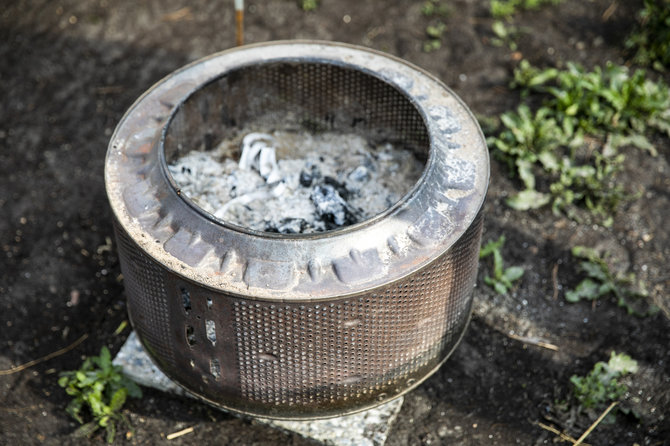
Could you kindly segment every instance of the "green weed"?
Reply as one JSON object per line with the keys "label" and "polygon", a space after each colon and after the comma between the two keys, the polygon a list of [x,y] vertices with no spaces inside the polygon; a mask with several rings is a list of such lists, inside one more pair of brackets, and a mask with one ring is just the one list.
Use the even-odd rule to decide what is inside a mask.
{"label": "green weed", "polygon": [[[500,118],[503,128],[497,137],[489,138],[489,144],[495,149],[494,154],[497,158],[507,163],[511,171],[520,178],[524,186],[524,190],[507,199],[507,204],[514,209],[523,210],[539,208],[551,203],[553,211],[557,214],[563,211],[573,218],[578,219],[577,214],[573,212],[572,206],[583,203],[595,214],[606,217],[611,209],[615,207],[624,196],[623,189],[614,183],[614,175],[622,168],[623,156],[608,148],[601,152],[595,151],[584,145],[583,132],[561,126],[553,111],[547,107],[542,107],[533,113],[527,105],[520,105],[517,110],[505,113]],[[546,183],[543,192],[537,190],[537,175]]]}
{"label": "green weed", "polygon": [[515,71],[513,86],[522,88],[522,97],[535,93],[545,96],[544,106],[551,109],[568,133],[574,133],[579,130],[597,137],[613,136],[615,146],[630,145],[655,153],[655,149],[644,134],[649,127],[670,134],[670,97],[667,86],[662,82],[657,83],[647,79],[644,70],[637,70],[630,74],[627,67],[607,63],[604,70],[599,67],[590,72],[575,63],[568,63],[565,70],[550,69],[540,70],[532,66],[524,59]]}
{"label": "green weed", "polygon": [[[608,362],[597,362],[589,374],[583,377],[574,375],[569,379],[573,386],[573,394],[582,409],[587,412],[593,414],[603,410],[608,403],[619,400],[628,390],[627,386],[619,381],[619,378],[627,374],[636,373],[638,369],[638,363],[629,356],[622,353],[617,354],[613,351]],[[614,413],[610,413],[608,421],[613,422]]]}
{"label": "green weed", "polygon": [[645,316],[659,311],[655,306],[651,306],[645,310],[641,310],[643,303],[640,298],[646,297],[647,293],[643,289],[638,289],[634,287],[636,281],[634,273],[624,274],[612,272],[605,257],[601,257],[595,250],[582,246],[574,246],[572,250],[572,255],[577,258],[582,259],[579,265],[580,270],[587,276],[579,283],[575,289],[566,292],[565,297],[567,301],[574,303],[584,300],[594,301],[606,296],[614,296],[617,300],[617,304],[627,310],[628,314],[633,314],[639,316]]}
{"label": "green weed", "polygon": [[[58,383],[73,399],[65,410],[82,425],[74,434],[79,437],[86,437],[90,436],[99,429],[105,429],[107,443],[113,443],[116,433],[116,426],[119,422],[123,424],[132,432],[128,419],[120,412],[128,396],[136,398],[140,398],[142,394],[140,388],[121,373],[121,368],[112,364],[111,355],[106,346],[102,348],[99,356],[86,358],[79,370],[61,373]],[[85,423],[82,412],[85,407],[94,419]]]}
{"label": "green weed", "polygon": [[496,18],[509,18],[522,10],[535,10],[547,4],[557,4],[561,2],[561,0],[491,0],[490,5],[490,11],[492,16]]}
{"label": "green weed", "polygon": [[[645,134],[652,130],[664,132],[670,136],[670,96],[667,86],[661,82],[655,83],[645,78],[645,71],[637,70],[630,76],[627,68],[610,64],[603,70],[597,67],[591,73],[571,62],[564,71],[553,68],[543,70],[533,67],[525,60],[515,69],[513,87],[521,88],[522,104],[516,109],[500,116],[501,128],[498,135],[487,139],[495,156],[508,164],[512,173],[520,177],[525,189],[507,200],[508,205],[519,210],[539,208],[551,203],[554,213],[564,213],[577,220],[576,206],[585,207],[605,225],[612,224],[611,214],[626,197],[624,189],[617,181],[617,173],[623,168],[624,156],[619,150],[620,146],[633,145],[656,155],[656,149]],[[543,99],[542,105],[533,112],[527,103],[536,103]],[[538,185],[537,177],[542,177],[542,186]]]}
{"label": "green weed", "polygon": [[493,255],[493,277],[487,276],[484,278],[485,283],[492,287],[498,294],[505,294],[514,287],[513,283],[522,277],[524,273],[523,267],[515,266],[504,268],[501,250],[505,242],[505,237],[503,235],[496,241],[489,241],[480,251],[479,258],[481,259]]}
{"label": "green weed", "polygon": [[670,67],[670,0],[644,0],[644,7],[638,14],[639,22],[638,26],[629,36],[626,41],[626,47],[635,53],[633,60],[634,62],[644,66],[651,66],[660,71]]}

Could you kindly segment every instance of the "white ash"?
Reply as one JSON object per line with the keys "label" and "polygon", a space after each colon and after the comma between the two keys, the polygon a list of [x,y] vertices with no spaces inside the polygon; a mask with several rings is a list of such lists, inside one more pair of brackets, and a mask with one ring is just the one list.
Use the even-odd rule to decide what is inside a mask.
{"label": "white ash", "polygon": [[[168,167],[181,192],[203,209],[221,220],[258,231],[288,233],[313,233],[339,228],[371,218],[389,208],[413,187],[421,175],[423,165],[410,151],[387,143],[372,145],[362,137],[354,134],[329,133],[313,134],[284,131],[276,131],[271,134],[249,133],[240,141],[224,141],[217,149],[207,152],[191,150]],[[236,162],[227,155],[234,153],[238,143],[241,147],[240,161]]]}

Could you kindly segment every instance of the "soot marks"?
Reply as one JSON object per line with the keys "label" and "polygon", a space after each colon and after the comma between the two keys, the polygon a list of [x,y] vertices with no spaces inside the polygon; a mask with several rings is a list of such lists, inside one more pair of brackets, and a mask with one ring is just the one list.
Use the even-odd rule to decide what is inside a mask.
{"label": "soot marks", "polygon": [[197,344],[196,340],[194,327],[190,325],[186,325],[185,330],[186,339],[187,343],[190,347],[192,347]]}

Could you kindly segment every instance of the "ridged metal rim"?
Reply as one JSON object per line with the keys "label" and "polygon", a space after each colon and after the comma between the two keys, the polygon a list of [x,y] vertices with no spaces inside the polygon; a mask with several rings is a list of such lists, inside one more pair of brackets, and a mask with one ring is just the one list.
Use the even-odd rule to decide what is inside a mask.
{"label": "ridged metal rim", "polygon": [[[113,212],[119,224],[146,253],[171,272],[216,291],[247,298],[277,301],[325,300],[359,294],[404,278],[419,270],[447,251],[471,225],[484,201],[489,177],[487,145],[475,119],[458,97],[432,75],[400,59],[371,50],[329,42],[281,41],[247,46],[219,53],[193,63],[161,80],[138,99],[121,120],[111,139],[105,165],[105,184]],[[191,92],[225,72],[247,65],[286,61],[336,64],[365,72],[386,82],[411,99],[423,117],[429,134],[430,154],[425,171],[414,190],[387,212],[351,228],[309,237],[279,237],[239,230],[213,222],[194,209],[178,195],[162,171],[160,156],[163,130],[174,110]],[[145,202],[136,202],[138,196],[144,197]]]}

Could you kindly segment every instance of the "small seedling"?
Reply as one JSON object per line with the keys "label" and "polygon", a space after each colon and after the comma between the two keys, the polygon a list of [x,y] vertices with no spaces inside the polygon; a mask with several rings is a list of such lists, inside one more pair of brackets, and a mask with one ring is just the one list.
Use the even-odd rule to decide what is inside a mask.
{"label": "small seedling", "polygon": [[[613,351],[608,362],[597,362],[589,374],[583,377],[574,375],[569,379],[573,386],[573,393],[581,409],[592,415],[601,411],[605,406],[611,402],[619,400],[628,390],[627,386],[619,381],[619,378],[627,374],[636,373],[638,370],[638,363],[629,356],[622,353],[617,354]],[[614,421],[614,413],[613,412],[608,415],[610,423]]]}
{"label": "small seedling", "polygon": [[644,66],[652,66],[655,70],[663,71],[670,66],[670,0],[644,0],[644,8],[638,13],[639,24],[637,28],[631,33],[626,41],[626,47],[630,50],[636,52],[633,58],[634,62]]}
{"label": "small seedling", "polygon": [[441,48],[443,35],[447,28],[446,24],[439,17],[446,17],[449,12],[447,6],[442,3],[441,0],[426,0],[421,7],[421,11],[424,16],[432,18],[431,23],[426,27],[425,32],[428,40],[424,41],[422,48],[424,52],[430,52],[435,51]]}
{"label": "small seedling", "polygon": [[319,0],[300,0],[300,6],[303,11],[313,11],[317,9],[318,8]]}
{"label": "small seedling", "polygon": [[439,0],[426,0],[423,4],[421,8],[422,14],[428,17],[439,16],[447,16],[449,12],[448,7]]}
{"label": "small seedling", "polygon": [[517,5],[518,1],[506,0],[491,0],[490,5],[490,11],[492,16],[498,18],[508,18],[514,15],[517,11]]}
{"label": "small seedling", "polygon": [[442,36],[446,29],[446,25],[442,22],[437,22],[435,25],[431,25],[427,26],[426,31],[427,36],[431,38],[432,39],[441,39]]}
{"label": "small seedling", "polygon": [[616,297],[618,305],[626,309],[629,314],[644,316],[655,313],[658,309],[652,306],[645,311],[638,310],[640,298],[646,297],[646,292],[631,287],[635,282],[635,275],[631,273],[627,275],[613,273],[605,259],[594,250],[583,246],[574,246],[571,252],[574,257],[582,259],[579,266],[580,270],[587,275],[577,286],[574,290],[567,291],[565,297],[567,301],[574,303],[584,300],[594,301],[606,296],[612,296]]}
{"label": "small seedling", "polygon": [[[132,432],[132,428],[121,410],[128,396],[138,398],[142,395],[139,387],[121,373],[121,367],[112,364],[110,351],[103,346],[99,356],[86,358],[79,370],[61,373],[58,383],[73,399],[66,408],[67,413],[81,424],[74,434],[79,437],[89,437],[99,429],[105,429],[107,442],[112,443],[115,437],[117,423],[121,423]],[[86,407],[94,420],[85,423],[83,411]]]}
{"label": "small seedling", "polygon": [[431,52],[440,49],[442,44],[442,35],[446,30],[446,26],[443,22],[438,20],[435,24],[429,25],[426,29],[426,33],[428,40],[424,42],[423,47],[423,52]]}
{"label": "small seedling", "polygon": [[516,51],[518,47],[517,41],[522,33],[521,29],[519,27],[512,25],[506,25],[502,20],[495,20],[492,25],[492,30],[495,35],[495,37],[491,39],[491,43],[495,46],[499,47],[506,46],[512,51]]}
{"label": "small seedling", "polygon": [[480,251],[480,259],[484,258],[490,255],[493,255],[493,277],[487,276],[484,278],[485,283],[494,288],[495,291],[500,294],[505,294],[514,287],[513,283],[522,277],[524,273],[523,267],[515,266],[504,268],[501,251],[505,241],[504,234],[496,241],[489,241]]}
{"label": "small seedling", "polygon": [[490,11],[492,16],[496,18],[506,18],[508,19],[521,10],[535,10],[546,4],[558,4],[562,0],[491,0],[490,5]]}

